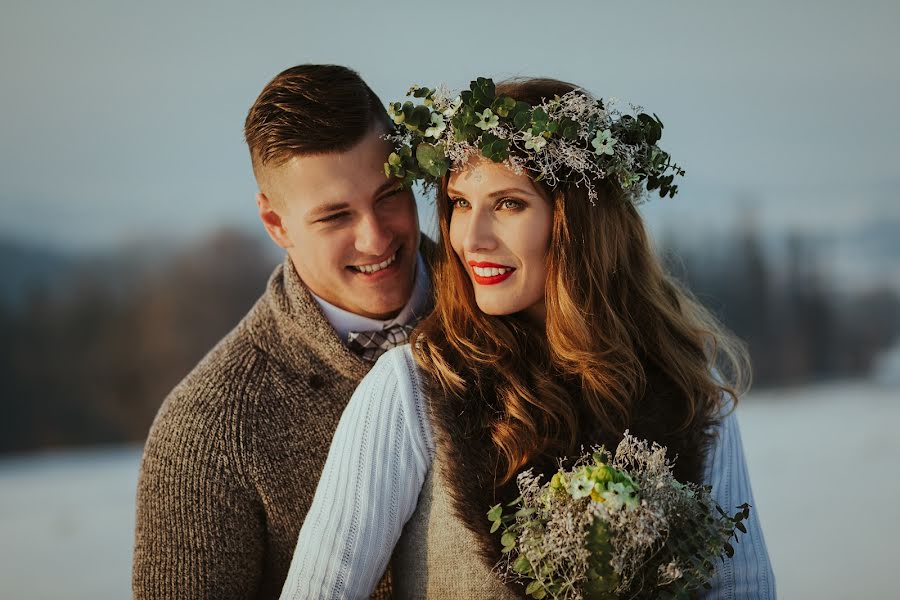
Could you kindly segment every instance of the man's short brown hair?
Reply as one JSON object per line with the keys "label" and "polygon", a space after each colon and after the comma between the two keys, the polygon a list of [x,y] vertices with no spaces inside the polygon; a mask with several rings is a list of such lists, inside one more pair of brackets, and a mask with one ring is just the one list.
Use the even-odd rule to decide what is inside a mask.
{"label": "man's short brown hair", "polygon": [[250,151],[254,172],[259,179],[259,168],[263,166],[279,166],[292,157],[347,151],[359,142],[375,124],[382,124],[387,130],[392,126],[383,104],[378,97],[356,72],[344,66],[305,64],[292,67],[280,73],[266,85],[250,109],[245,121],[244,135]]}

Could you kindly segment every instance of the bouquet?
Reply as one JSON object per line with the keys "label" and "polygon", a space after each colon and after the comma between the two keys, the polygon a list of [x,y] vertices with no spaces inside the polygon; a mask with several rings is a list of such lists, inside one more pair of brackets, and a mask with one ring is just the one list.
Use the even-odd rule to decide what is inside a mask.
{"label": "bouquet", "polygon": [[613,457],[601,446],[579,458],[569,470],[560,469],[546,484],[529,469],[516,477],[521,496],[505,506],[515,511],[506,513],[502,504],[492,506],[487,516],[493,523],[491,531],[500,534],[504,557],[494,569],[504,581],[518,581],[526,586],[526,594],[536,599],[689,598],[702,586],[708,587],[716,560],[734,555],[730,540],[747,529],[742,522],[750,517],[750,505],[743,503],[731,517],[711,498],[711,487],[676,481],[664,447],[637,439],[626,432]]}

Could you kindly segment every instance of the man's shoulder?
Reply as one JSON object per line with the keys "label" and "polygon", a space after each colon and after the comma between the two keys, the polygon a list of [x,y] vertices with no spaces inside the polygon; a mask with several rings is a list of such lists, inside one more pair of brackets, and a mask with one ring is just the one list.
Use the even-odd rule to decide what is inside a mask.
{"label": "man's shoulder", "polygon": [[246,324],[249,315],[220,340],[169,393],[162,402],[151,429],[151,438],[156,430],[170,428],[179,428],[183,430],[188,426],[208,426],[230,420],[238,413],[247,393],[253,393],[270,378],[267,373],[273,368],[269,356],[255,341]]}
{"label": "man's shoulder", "polygon": [[291,339],[290,364],[286,362],[284,346],[265,293],[236,327],[223,337],[171,391],[164,400],[154,421],[151,434],[162,428],[181,428],[187,422],[202,424],[227,434],[234,427],[242,427],[251,420],[260,403],[266,404],[267,411],[281,409],[295,412],[294,402],[279,402],[284,396],[289,395],[300,401],[314,393],[318,396],[326,382],[332,380],[332,368],[302,339]]}
{"label": "man's shoulder", "polygon": [[239,401],[250,387],[266,380],[266,371],[271,370],[273,366],[264,340],[260,340],[257,333],[265,319],[265,295],[256,303],[233,329],[221,338],[198,362],[169,393],[164,400],[157,416],[157,421],[169,411],[213,414],[226,409],[227,405]]}

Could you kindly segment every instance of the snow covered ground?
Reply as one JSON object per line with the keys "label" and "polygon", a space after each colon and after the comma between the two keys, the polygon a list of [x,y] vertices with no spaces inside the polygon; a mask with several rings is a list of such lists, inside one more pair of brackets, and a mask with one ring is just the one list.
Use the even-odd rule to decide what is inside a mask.
{"label": "snow covered ground", "polygon": [[57,452],[0,460],[0,598],[22,600],[101,600],[130,598],[130,566],[134,518],[133,511],[140,448],[120,447],[81,451]]}
{"label": "snow covered ground", "polygon": [[[900,519],[896,504],[900,490],[895,468],[900,458],[900,437],[895,429],[900,422],[900,387],[886,387],[860,381],[754,394],[738,410],[756,500],[757,516],[762,520],[782,599],[897,598],[893,578],[896,552],[891,543],[900,537]],[[126,447],[41,454],[0,459],[0,598],[90,600],[130,598],[130,562],[133,522],[133,502],[140,448]]]}
{"label": "snow covered ground", "polygon": [[900,476],[897,468],[900,463],[900,388],[864,383],[848,383],[760,393],[750,397],[738,412],[755,495],[777,581],[779,597],[790,599],[879,599],[900,597],[894,571],[897,567],[897,542],[900,538]]}

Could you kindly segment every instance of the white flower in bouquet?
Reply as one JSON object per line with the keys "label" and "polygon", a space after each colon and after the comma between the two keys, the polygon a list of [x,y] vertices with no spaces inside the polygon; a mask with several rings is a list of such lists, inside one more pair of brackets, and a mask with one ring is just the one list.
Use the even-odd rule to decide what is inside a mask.
{"label": "white flower in bouquet", "polygon": [[503,505],[492,506],[487,516],[493,523],[492,532],[499,531],[505,557],[496,569],[503,580],[522,582],[528,595],[534,598],[582,599],[645,598],[661,597],[685,598],[712,578],[715,560],[734,554],[730,542],[738,530],[747,532],[742,522],[749,517],[750,506],[744,503],[733,517],[728,515],[712,500],[710,487],[676,481],[664,447],[639,440],[626,432],[612,459],[602,447],[579,458],[569,470],[561,469],[545,484],[528,469],[516,479],[521,496],[506,506],[516,508],[515,513],[505,514]]}

